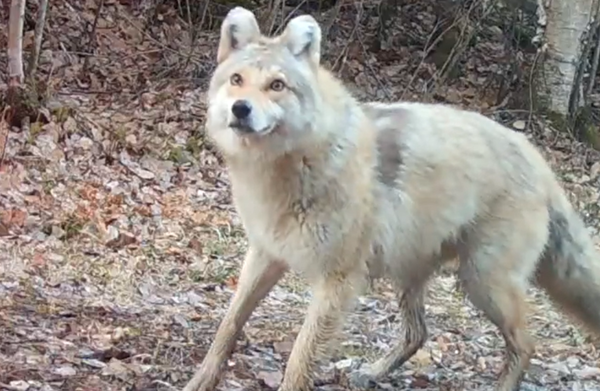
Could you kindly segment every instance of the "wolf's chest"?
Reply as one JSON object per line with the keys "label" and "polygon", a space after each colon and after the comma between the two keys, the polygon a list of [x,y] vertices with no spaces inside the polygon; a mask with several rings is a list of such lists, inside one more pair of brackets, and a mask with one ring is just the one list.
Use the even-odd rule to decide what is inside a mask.
{"label": "wolf's chest", "polygon": [[259,247],[275,258],[280,259],[289,264],[291,268],[299,272],[304,272],[311,267],[310,264],[329,250],[327,241],[328,229],[325,225],[312,222],[306,217],[301,209],[288,205],[284,208],[275,203],[254,203],[247,200],[236,202],[237,209],[243,222],[246,234],[251,245]]}

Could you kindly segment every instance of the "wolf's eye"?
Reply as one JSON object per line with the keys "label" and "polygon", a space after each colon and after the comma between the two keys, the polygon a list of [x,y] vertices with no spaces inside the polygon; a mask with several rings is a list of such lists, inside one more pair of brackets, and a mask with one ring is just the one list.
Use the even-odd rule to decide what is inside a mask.
{"label": "wolf's eye", "polygon": [[230,77],[230,81],[231,85],[238,86],[242,84],[243,80],[241,75],[237,73],[235,73]]}
{"label": "wolf's eye", "polygon": [[276,79],[278,80],[273,80],[270,85],[270,89],[271,89],[274,91],[282,91],[285,87],[286,86],[284,82],[282,80]]}

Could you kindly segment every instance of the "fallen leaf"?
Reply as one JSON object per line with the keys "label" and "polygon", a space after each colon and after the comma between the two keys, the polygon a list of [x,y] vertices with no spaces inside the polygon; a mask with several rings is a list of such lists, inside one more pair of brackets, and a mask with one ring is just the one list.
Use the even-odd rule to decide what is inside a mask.
{"label": "fallen leaf", "polygon": [[263,381],[265,385],[269,387],[269,388],[276,389],[281,383],[283,379],[283,374],[279,371],[271,372],[263,371],[262,371],[257,374],[258,379]]}
{"label": "fallen leaf", "polygon": [[431,355],[430,353],[423,349],[419,349],[411,358],[410,361],[416,365],[421,367],[426,366],[430,364],[432,360]]}
{"label": "fallen leaf", "polygon": [[600,177],[600,162],[597,162],[593,164],[590,170],[590,177],[593,179],[597,179],[595,178]]}
{"label": "fallen leaf", "polygon": [[78,373],[77,372],[73,366],[67,365],[66,365],[56,368],[52,371],[53,373],[59,376],[66,377],[70,377],[74,376]]}
{"label": "fallen leaf", "polygon": [[274,342],[273,346],[275,351],[278,353],[290,353],[292,350],[294,342],[293,341],[285,340],[286,341],[282,341]]}
{"label": "fallen leaf", "polygon": [[121,361],[112,357],[107,366],[102,370],[101,374],[104,376],[114,376],[122,380],[125,380],[132,375],[132,370],[125,364]]}
{"label": "fallen leaf", "polygon": [[513,128],[517,130],[524,130],[526,127],[526,122],[521,120],[516,120],[512,125]]}

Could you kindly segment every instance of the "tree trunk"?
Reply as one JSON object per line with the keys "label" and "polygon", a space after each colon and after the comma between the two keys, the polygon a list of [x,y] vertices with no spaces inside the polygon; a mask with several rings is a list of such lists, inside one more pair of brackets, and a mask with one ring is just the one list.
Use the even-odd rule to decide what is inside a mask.
{"label": "tree trunk", "polygon": [[8,58],[8,65],[9,87],[14,88],[20,86],[23,81],[24,77],[22,54],[22,49],[23,27],[26,0],[12,0],[11,4],[9,20]]}
{"label": "tree trunk", "polygon": [[544,32],[544,43],[542,47],[541,69],[538,75],[537,91],[540,105],[543,110],[560,115],[567,119],[571,119],[581,102],[582,87],[581,83],[587,52],[588,28],[593,19],[594,0],[538,0],[539,7],[540,25],[545,26]]}
{"label": "tree trunk", "polygon": [[39,4],[38,16],[36,23],[34,39],[34,49],[31,55],[29,64],[28,73],[28,78],[33,80],[37,71],[43,38],[43,33],[45,24],[47,8],[48,8],[48,0],[41,0]]}

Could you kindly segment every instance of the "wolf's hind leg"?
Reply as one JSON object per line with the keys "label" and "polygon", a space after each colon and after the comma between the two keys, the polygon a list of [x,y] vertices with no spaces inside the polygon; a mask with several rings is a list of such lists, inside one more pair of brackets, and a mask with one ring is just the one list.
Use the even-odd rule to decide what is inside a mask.
{"label": "wolf's hind leg", "polygon": [[368,388],[371,382],[377,381],[385,377],[398,368],[413,356],[426,342],[428,334],[425,319],[424,299],[426,282],[435,269],[437,264],[433,261],[420,263],[418,268],[411,268],[415,273],[403,273],[402,282],[397,282],[400,312],[400,318],[402,325],[403,339],[388,351],[383,357],[364,368],[351,374],[350,381],[354,387],[363,388]]}
{"label": "wolf's hind leg", "polygon": [[371,364],[366,368],[352,373],[350,381],[354,387],[363,388],[368,388],[371,382],[377,381],[385,377],[412,357],[424,344],[427,338],[427,330],[425,322],[425,314],[423,302],[424,293],[422,289],[410,289],[400,294],[400,300],[401,318],[404,323],[403,330],[404,338],[387,352],[383,357]]}
{"label": "wolf's hind leg", "polygon": [[[506,276],[493,277],[489,275],[478,276],[470,271],[464,274],[471,276],[462,280],[463,287],[472,303],[478,308],[483,311],[487,318],[499,328],[504,338],[506,346],[506,362],[496,391],[511,391],[516,390],[523,372],[527,367],[534,349],[532,340],[525,328],[526,311],[525,290],[520,286],[511,282]],[[496,275],[503,272],[497,269]]]}
{"label": "wolf's hind leg", "polygon": [[461,263],[459,269],[459,274],[463,288],[472,303],[484,313],[488,319],[498,327],[504,337],[506,348],[505,365],[495,391],[512,391],[518,388],[523,374],[534,351],[534,341],[526,329],[526,291],[529,284],[529,277],[534,273],[537,261],[543,250],[547,236],[546,227],[547,213],[541,208],[532,208],[518,217],[510,214],[511,209],[497,211],[495,215],[503,218],[484,220],[475,227],[461,250]]}

